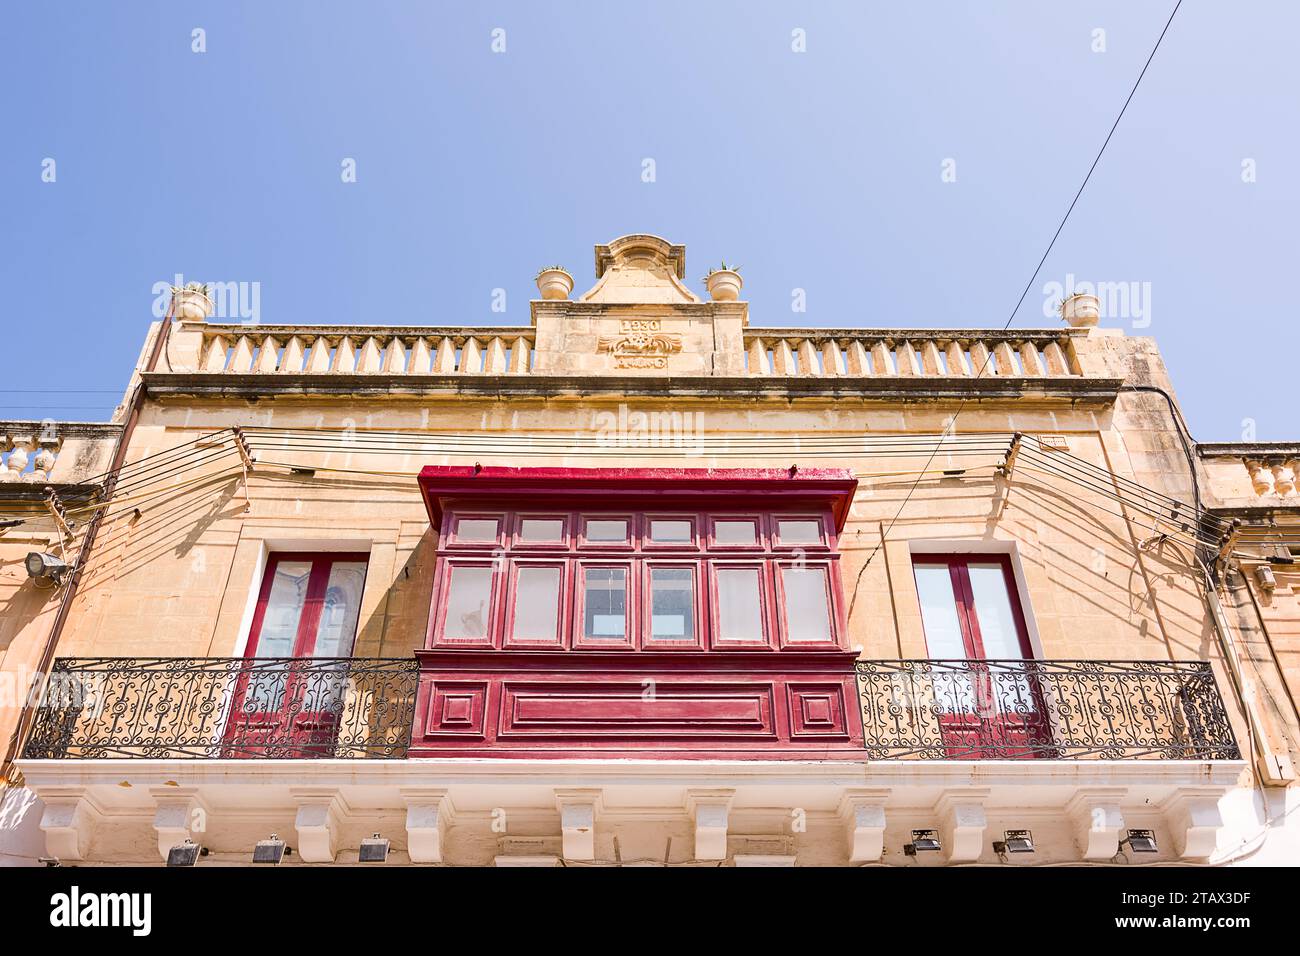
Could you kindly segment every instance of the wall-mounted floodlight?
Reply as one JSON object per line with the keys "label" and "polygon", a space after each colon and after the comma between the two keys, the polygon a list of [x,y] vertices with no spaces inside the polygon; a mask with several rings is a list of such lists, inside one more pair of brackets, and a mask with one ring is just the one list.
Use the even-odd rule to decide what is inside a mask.
{"label": "wall-mounted floodlight", "polygon": [[1159,851],[1154,831],[1149,829],[1130,829],[1125,832],[1125,838],[1118,843],[1120,847],[1128,846],[1134,853],[1154,853]]}
{"label": "wall-mounted floodlight", "polygon": [[57,585],[67,570],[67,565],[60,557],[43,552],[29,552],[25,560],[25,568],[30,578],[39,581],[47,581]]}
{"label": "wall-mounted floodlight", "polygon": [[941,850],[941,843],[937,831],[932,829],[919,829],[911,831],[912,841],[902,847],[906,856],[916,856],[918,852],[929,852]]}
{"label": "wall-mounted floodlight", "polygon": [[199,857],[208,855],[208,850],[188,839],[170,848],[165,866],[172,867],[190,867],[195,866]]}
{"label": "wall-mounted floodlight", "polygon": [[255,846],[252,862],[256,864],[262,864],[279,865],[284,857],[292,854],[292,849],[274,833],[269,839],[260,841]]}
{"label": "wall-mounted floodlight", "polygon": [[998,854],[1017,853],[1032,853],[1035,849],[1031,830],[1012,830],[1004,831],[1004,839],[1000,841],[994,841],[993,846],[994,852]]}
{"label": "wall-mounted floodlight", "polygon": [[385,863],[389,853],[390,841],[381,837],[379,833],[374,833],[372,838],[362,840],[360,844],[358,863]]}

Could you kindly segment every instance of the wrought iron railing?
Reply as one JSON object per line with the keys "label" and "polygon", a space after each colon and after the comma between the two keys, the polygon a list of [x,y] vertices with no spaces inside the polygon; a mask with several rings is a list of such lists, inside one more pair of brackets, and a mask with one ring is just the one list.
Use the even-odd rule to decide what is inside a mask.
{"label": "wrought iron railing", "polygon": [[416,659],[63,658],[55,661],[24,753],[27,758],[403,758],[409,747],[418,677]]}
{"label": "wrought iron railing", "polygon": [[1240,755],[1223,700],[1208,663],[1163,661],[869,660],[857,662],[857,671],[868,758],[983,759],[1024,758],[1075,759],[1238,759]]}

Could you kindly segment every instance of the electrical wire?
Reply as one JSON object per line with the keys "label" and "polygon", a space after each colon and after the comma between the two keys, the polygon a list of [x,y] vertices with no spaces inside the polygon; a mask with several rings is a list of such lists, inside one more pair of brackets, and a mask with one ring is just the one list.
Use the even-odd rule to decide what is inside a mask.
{"label": "electrical wire", "polygon": [[[1155,44],[1080,186],[1066,211],[1002,329],[1003,333],[1009,329],[1019,309],[1036,279],[1097,166],[1136,92],[1181,5],[1182,0],[1177,1]],[[902,502],[889,524],[882,532],[878,546],[868,558],[859,574],[859,581],[866,568],[884,544],[885,540],[910,500],[915,490],[915,484]],[[965,395],[944,429],[945,435],[955,430],[956,421],[970,400]],[[982,377],[992,358],[991,351],[985,358],[975,379]]]}

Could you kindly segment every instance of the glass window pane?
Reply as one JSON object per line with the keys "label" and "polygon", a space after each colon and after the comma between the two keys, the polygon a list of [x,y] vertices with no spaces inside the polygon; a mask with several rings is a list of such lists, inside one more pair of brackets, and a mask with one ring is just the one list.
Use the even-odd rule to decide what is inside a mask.
{"label": "glass window pane", "polygon": [[626,570],[621,568],[591,568],[584,571],[584,636],[591,638],[621,638],[626,636]]}
{"label": "glass window pane", "polygon": [[498,530],[498,520],[493,518],[462,518],[457,520],[455,536],[456,540],[462,542],[478,542],[489,543],[497,540]]}
{"label": "glass window pane", "polygon": [[787,545],[821,544],[821,524],[818,520],[806,519],[778,521],[778,537],[781,544]]}
{"label": "glass window pane", "polygon": [[782,568],[788,639],[793,642],[822,641],[831,641],[830,614],[826,569],[821,567],[809,568],[787,568]]}
{"label": "glass window pane", "polygon": [[689,568],[652,568],[650,572],[651,602],[651,636],[655,639],[693,641],[695,637],[695,600],[694,571]]}
{"label": "glass window pane", "polygon": [[312,564],[304,561],[283,561],[276,564],[260,631],[256,642],[255,651],[256,657],[292,657],[293,650],[300,620],[305,603]]}
{"label": "glass window pane", "polygon": [[562,518],[523,518],[520,525],[520,540],[532,543],[561,541],[564,536],[564,523]]}
{"label": "glass window pane", "polygon": [[523,566],[517,570],[513,628],[512,633],[515,638],[531,640],[554,640],[557,636],[559,621],[559,600],[561,580],[561,569],[556,567],[541,567]]}
{"label": "glass window pane", "polygon": [[962,660],[967,658],[957,611],[957,604],[952,585],[951,574],[948,565],[916,564],[914,569],[921,609],[928,653],[932,659],[951,659]]}
{"label": "glass window pane", "polygon": [[474,639],[487,637],[488,618],[494,569],[490,567],[477,567],[453,565],[447,595],[447,603],[443,627],[443,636],[452,639]]}
{"label": "glass window pane", "polygon": [[714,539],[717,544],[722,545],[753,546],[757,543],[757,531],[755,521],[748,519],[727,519],[714,521]]}
{"label": "glass window pane", "polygon": [[623,519],[596,519],[586,521],[586,539],[595,542],[619,542],[626,541],[628,536],[627,527],[627,521]]}
{"label": "glass window pane", "polygon": [[363,562],[336,562],[330,568],[327,586],[313,650],[312,657],[350,657],[353,649],[367,565]]}
{"label": "glass window pane", "polygon": [[1024,656],[1009,595],[1007,591],[1005,574],[1001,563],[978,564],[972,563],[967,566],[982,645],[986,659],[1020,659]]}
{"label": "glass window pane", "polygon": [[719,568],[716,572],[718,604],[719,639],[723,641],[754,642],[764,641],[762,610],[761,570],[757,568]]}
{"label": "glass window pane", "polygon": [[691,520],[667,519],[655,519],[650,522],[650,536],[652,541],[656,543],[690,543],[693,538],[693,529]]}

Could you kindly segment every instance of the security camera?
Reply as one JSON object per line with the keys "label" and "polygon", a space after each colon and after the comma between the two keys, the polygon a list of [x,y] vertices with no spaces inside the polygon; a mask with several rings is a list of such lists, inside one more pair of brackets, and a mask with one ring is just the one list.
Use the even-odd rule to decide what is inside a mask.
{"label": "security camera", "polygon": [[67,570],[66,562],[60,558],[48,553],[38,552],[31,552],[26,556],[25,563],[26,570],[30,578],[39,581],[49,581],[57,585]]}

